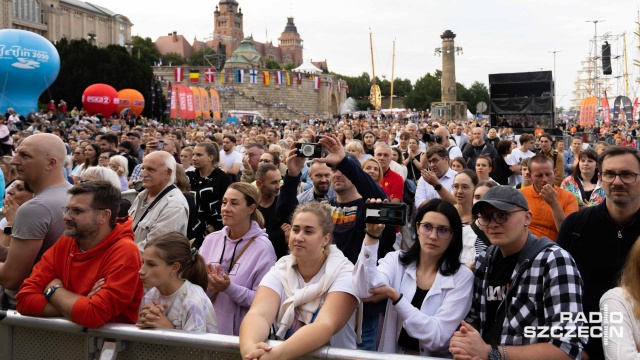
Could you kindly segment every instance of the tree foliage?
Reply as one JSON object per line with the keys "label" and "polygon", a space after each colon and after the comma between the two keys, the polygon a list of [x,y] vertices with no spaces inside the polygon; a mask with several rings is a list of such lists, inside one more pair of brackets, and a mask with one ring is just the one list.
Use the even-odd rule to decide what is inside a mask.
{"label": "tree foliage", "polygon": [[214,49],[209,47],[205,47],[195,52],[188,58],[188,64],[191,66],[217,67],[216,53]]}
{"label": "tree foliage", "polygon": [[150,66],[154,64],[154,62],[159,62],[161,58],[161,55],[154,42],[149,37],[143,38],[135,35],[132,39],[132,55],[138,58],[142,62]]}
{"label": "tree foliage", "polygon": [[262,59],[265,65],[265,68],[268,69],[278,70],[282,68],[278,62],[274,60],[270,59],[266,57],[262,57]]}
{"label": "tree foliage", "polygon": [[405,106],[409,108],[413,108],[421,110],[429,109],[432,102],[438,102],[441,98],[441,82],[439,77],[437,77],[438,73],[437,70],[433,75],[429,73],[417,80],[412,91],[407,94],[404,101]]}
{"label": "tree foliage", "polygon": [[50,99],[59,100],[64,98],[70,109],[74,107],[82,108],[82,94],[88,86],[98,83],[108,84],[118,91],[127,88],[135,89],[145,97],[145,116],[149,116],[151,112],[151,83],[153,76],[151,67],[148,63],[152,56],[143,56],[143,48],[139,47],[141,54],[140,59],[135,55],[130,55],[124,47],[116,45],[111,45],[101,48],[90,44],[84,39],[70,41],[64,38],[55,45],[60,57],[61,65],[59,75],[48,91],[43,93],[40,98],[40,102],[48,103]]}
{"label": "tree foliage", "polygon": [[164,55],[162,55],[162,61],[164,66],[177,66],[184,65],[188,64],[187,59],[185,59],[180,55],[174,52],[171,52]]}

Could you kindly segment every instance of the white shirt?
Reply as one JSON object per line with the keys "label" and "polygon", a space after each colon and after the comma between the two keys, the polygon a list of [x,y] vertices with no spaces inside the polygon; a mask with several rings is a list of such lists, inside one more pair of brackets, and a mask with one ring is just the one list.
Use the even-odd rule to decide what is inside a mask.
{"label": "white shirt", "polygon": [[462,157],[463,156],[460,148],[454,144],[450,144],[450,145],[447,149],[449,154],[448,157],[452,160],[458,157]]}
{"label": "white shirt", "polygon": [[[531,152],[532,151],[523,152],[518,148],[512,150],[511,154],[508,155],[506,161],[507,165],[512,165],[521,164],[522,160],[535,156],[535,153]],[[522,183],[524,179],[522,175],[513,174],[513,175],[509,177],[508,186],[515,186],[520,183]]]}
{"label": "white shirt", "polygon": [[[421,205],[424,201],[429,200],[436,198],[440,198],[440,196],[433,186],[427,183],[421,175],[419,180],[418,180],[414,205],[416,209]],[[452,188],[454,179],[457,174],[457,172],[449,168],[447,172],[440,178],[438,179],[443,188],[444,189],[452,193]]]}
{"label": "white shirt", "polygon": [[445,276],[438,272],[433,283],[419,309],[410,304],[417,289],[416,262],[405,266],[399,260],[400,251],[391,252],[378,262],[377,256],[378,244],[367,246],[364,243],[353,273],[353,280],[358,296],[367,297],[369,289],[384,285],[388,285],[404,295],[395,306],[388,299],[378,352],[401,353],[403,349],[398,346],[398,338],[403,326],[411,337],[418,338],[421,356],[449,356],[448,349],[450,340],[454,332],[459,328],[461,320],[465,318],[471,306],[474,276],[470,269],[462,265],[454,275]]}
{"label": "white shirt", "polygon": [[404,181],[406,181],[408,173],[406,166],[400,164],[392,160],[391,159],[390,165],[390,169],[395,172],[402,176]]}
{"label": "white shirt", "polygon": [[242,154],[236,151],[232,151],[232,152],[228,154],[224,151],[224,150],[220,152],[220,163],[224,164],[226,170],[227,169],[228,170],[232,168],[235,163],[243,164],[242,163]]}
{"label": "white shirt", "polygon": [[[335,347],[349,349],[356,349],[355,316],[355,310],[346,325],[339,331],[330,338],[330,347]],[[285,291],[278,273],[274,265],[262,279],[259,286],[264,286],[269,288],[276,292],[280,298],[280,306],[286,299]],[[336,292],[342,292],[350,294],[357,298],[353,285],[351,273],[341,273],[335,280],[327,293]],[[304,283],[302,276],[298,274],[298,278],[301,288],[307,285],[318,283],[326,270],[326,261],[320,271],[313,277],[309,283]]]}

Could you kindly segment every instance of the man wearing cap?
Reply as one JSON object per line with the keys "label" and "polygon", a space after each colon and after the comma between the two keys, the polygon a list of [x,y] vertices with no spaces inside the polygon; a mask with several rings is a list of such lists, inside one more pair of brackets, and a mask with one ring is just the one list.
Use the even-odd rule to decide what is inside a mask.
{"label": "man wearing cap", "polygon": [[[460,329],[454,333],[450,343],[450,350],[454,358],[477,358],[494,360],[507,359],[564,359],[568,356],[573,359],[580,359],[586,338],[577,333],[564,333],[570,329],[579,329],[583,324],[577,317],[582,311],[582,280],[572,257],[564,250],[546,238],[534,236],[528,229],[533,217],[525,197],[517,190],[508,186],[497,186],[488,190],[482,198],[472,206],[472,213],[478,217],[478,223],[489,239],[492,245],[479,255],[475,264],[475,280],[472,306],[466,320],[462,322]],[[552,337],[550,329],[555,329]]]}

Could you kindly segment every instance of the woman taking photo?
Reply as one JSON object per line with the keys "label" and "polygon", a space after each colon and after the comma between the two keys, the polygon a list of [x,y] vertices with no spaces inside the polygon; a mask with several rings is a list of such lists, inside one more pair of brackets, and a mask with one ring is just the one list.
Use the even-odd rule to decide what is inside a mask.
{"label": "woman taking photo", "polygon": [[459,259],[462,249],[462,224],[458,213],[453,205],[440,199],[434,199],[418,209],[415,219],[415,242],[408,251],[396,251],[389,253],[378,263],[377,254],[379,241],[384,225],[367,224],[367,231],[352,280],[357,287],[357,295],[367,301],[388,300],[378,352],[399,353],[427,356],[437,356],[450,357],[448,350],[450,340],[453,334],[470,309],[473,283],[473,274],[467,267],[461,266]]}
{"label": "woman taking photo", "polygon": [[216,314],[210,300],[205,292],[208,283],[207,270],[204,260],[198,253],[196,249],[191,247],[187,238],[179,232],[170,232],[149,241],[145,246],[142,256],[142,264],[139,274],[145,288],[150,288],[141,301],[139,315],[136,325],[141,328],[161,328],[174,329],[202,333],[217,333],[217,321]]}
{"label": "woman taking photo", "polygon": [[575,167],[573,174],[565,178],[561,184],[561,188],[571,192],[576,196],[579,207],[597,205],[603,202],[606,196],[604,190],[598,178],[597,159],[597,155],[595,151],[591,150],[585,150],[580,153],[579,158],[578,166]]}
{"label": "woman taking photo", "polygon": [[224,228],[207,236],[199,252],[208,264],[208,288],[207,295],[211,298],[218,320],[218,329],[220,334],[238,336],[240,325],[252,302],[259,284],[263,277],[276,262],[276,254],[271,242],[264,228],[264,220],[260,212],[257,208],[259,197],[256,187],[247,183],[237,182],[229,186],[222,199],[222,220]]}
{"label": "woman taking photo", "polygon": [[455,176],[452,189],[452,192],[456,201],[455,207],[461,219],[463,226],[462,232],[463,234],[463,246],[460,261],[465,266],[470,267],[475,261],[476,256],[475,247],[477,237],[474,231],[471,227],[474,219],[472,214],[473,196],[475,188],[478,183],[478,177],[474,172],[468,169],[464,169]]}
{"label": "woman taking photo", "polygon": [[[356,349],[355,318],[355,311],[358,301],[353,288],[352,279],[353,264],[331,242],[334,225],[332,219],[330,206],[326,203],[307,203],[297,207],[293,215],[289,239],[289,247],[291,254],[281,258],[262,280],[254,301],[240,329],[240,350],[245,359],[294,359],[309,353],[328,343],[332,347]],[[275,337],[285,341],[273,349],[264,342],[269,336],[271,325],[275,325]]]}
{"label": "woman taking photo", "polygon": [[197,225],[193,230],[195,241],[194,246],[199,249],[205,236],[215,231],[222,229],[223,225],[220,213],[222,197],[231,182],[230,177],[222,170],[217,166],[219,161],[219,152],[217,144],[212,143],[202,142],[194,147],[192,159],[195,170],[187,172],[190,182],[191,192],[195,193],[195,201],[197,209],[198,219]]}

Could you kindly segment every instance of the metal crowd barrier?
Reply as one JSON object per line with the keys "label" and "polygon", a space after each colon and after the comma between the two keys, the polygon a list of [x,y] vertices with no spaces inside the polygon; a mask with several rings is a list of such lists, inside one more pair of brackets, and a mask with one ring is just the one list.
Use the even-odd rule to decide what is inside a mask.
{"label": "metal crowd barrier", "polygon": [[[61,318],[42,318],[23,316],[12,310],[0,310],[0,359],[23,360],[41,359],[56,360],[124,359],[151,360],[178,359],[182,360],[199,359],[221,360],[234,359],[240,360],[238,337],[212,334],[197,334],[174,330],[139,329],[133,325],[109,323],[97,329],[88,329]],[[307,359],[418,360],[436,360],[436,358],[334,348],[325,346],[301,359]],[[270,345],[277,346],[281,341],[269,341]]]}

